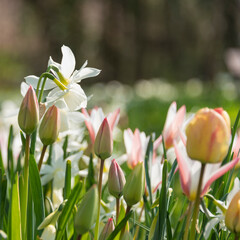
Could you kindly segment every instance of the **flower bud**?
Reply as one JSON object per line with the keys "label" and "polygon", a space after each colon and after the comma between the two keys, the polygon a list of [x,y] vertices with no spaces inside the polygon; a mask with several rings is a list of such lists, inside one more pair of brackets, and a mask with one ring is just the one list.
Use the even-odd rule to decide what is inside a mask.
{"label": "flower bud", "polygon": [[79,206],[76,214],[74,220],[74,226],[77,233],[78,234],[82,235],[91,229],[92,226],[96,220],[97,216],[98,202],[98,195],[97,186],[93,185],[87,192],[84,196]]}
{"label": "flower bud", "polygon": [[187,141],[186,146],[187,152],[190,158],[197,160],[203,163],[215,163],[222,162],[227,153],[229,145],[230,137],[230,122],[228,114],[223,110],[218,109],[214,110],[213,109],[203,108],[197,112],[193,119],[191,120],[186,129]]}
{"label": "flower bud", "polygon": [[39,120],[39,110],[37,98],[34,90],[31,85],[22,101],[19,111],[18,118],[18,123],[22,131],[29,135],[33,133],[37,127]]}
{"label": "flower bud", "polygon": [[59,111],[57,107],[53,105],[53,106],[50,107],[45,114],[41,122],[39,130],[39,135],[42,142],[45,146],[49,145],[55,142],[58,136],[59,131],[60,127],[60,115]]}
{"label": "flower bud", "polygon": [[94,147],[95,154],[101,159],[104,160],[112,155],[113,145],[112,135],[109,124],[107,118],[105,118],[102,123],[99,129],[95,140]]}
{"label": "flower bud", "polygon": [[144,193],[145,187],[145,172],[143,162],[141,162],[137,164],[131,172],[128,177],[125,185],[123,191],[123,195],[126,202],[128,206],[131,206],[139,202],[141,199]]}
{"label": "flower bud", "polygon": [[133,238],[129,232],[125,231],[125,233],[121,236],[120,240],[132,240]]}
{"label": "flower bud", "polygon": [[230,204],[226,212],[225,219],[225,223],[228,229],[236,233],[240,233],[240,191],[238,192],[237,192],[230,203]]}
{"label": "flower bud", "polygon": [[55,226],[54,226],[51,224],[47,226],[44,230],[41,236],[41,239],[48,240],[54,240],[56,235],[56,230]]}
{"label": "flower bud", "polygon": [[113,159],[109,170],[108,179],[108,189],[110,194],[117,198],[120,198],[122,194],[123,188],[126,182],[125,177],[121,168],[115,160],[116,159]]}
{"label": "flower bud", "polygon": [[111,218],[109,218],[108,221],[104,227],[100,235],[99,240],[103,240],[107,239],[109,235],[113,232],[114,228],[114,226],[113,219]]}

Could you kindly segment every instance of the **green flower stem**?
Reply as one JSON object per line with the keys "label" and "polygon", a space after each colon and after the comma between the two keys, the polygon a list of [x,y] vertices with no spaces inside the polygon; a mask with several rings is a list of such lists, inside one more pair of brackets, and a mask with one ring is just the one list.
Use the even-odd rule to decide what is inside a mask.
{"label": "green flower stem", "polygon": [[93,239],[98,240],[99,231],[99,227],[100,213],[101,196],[102,194],[102,179],[104,164],[104,160],[101,159],[100,168],[99,178],[98,189],[98,206],[97,219],[95,229],[95,238]]}
{"label": "green flower stem", "polygon": [[235,234],[235,236],[234,240],[239,240],[239,238],[238,234]]}
{"label": "green flower stem", "polygon": [[[188,210],[187,213],[187,217],[185,229],[189,229],[191,217],[192,215],[192,211],[193,203],[192,200],[189,204]],[[186,230],[184,234],[184,238],[182,239],[187,240],[188,238],[188,233],[190,233]]]}
{"label": "green flower stem", "polygon": [[116,198],[116,225],[118,222],[120,208],[120,199],[118,198]]}
{"label": "green flower stem", "polygon": [[[121,231],[120,240],[123,235],[124,235],[127,222],[123,227]],[[131,206],[127,205],[127,207],[126,211],[125,216],[130,212],[131,208]]]}
{"label": "green flower stem", "polygon": [[47,147],[47,145],[44,145],[41,153],[40,159],[38,163],[38,167],[39,173],[43,162],[43,160]]}
{"label": "green flower stem", "polygon": [[203,164],[202,163],[201,169],[199,182],[198,186],[197,193],[194,206],[192,221],[190,232],[190,237],[189,239],[193,240],[195,239],[196,227],[197,220],[199,211],[200,197],[202,185],[203,178],[205,167],[207,165]]}
{"label": "green flower stem", "polygon": [[24,178],[23,195],[21,213],[22,233],[22,238],[23,240],[27,239],[27,230],[26,232],[27,226],[26,227],[27,221],[27,206],[28,194],[28,190],[29,166],[29,151],[30,139],[30,135],[26,135],[25,153],[24,170],[23,176]]}

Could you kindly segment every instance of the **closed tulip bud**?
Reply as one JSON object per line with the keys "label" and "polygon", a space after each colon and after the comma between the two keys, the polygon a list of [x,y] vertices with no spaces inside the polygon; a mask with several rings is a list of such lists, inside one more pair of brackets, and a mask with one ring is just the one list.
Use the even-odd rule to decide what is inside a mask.
{"label": "closed tulip bud", "polygon": [[116,159],[113,159],[109,170],[108,179],[108,189],[110,194],[117,198],[120,198],[122,195],[123,188],[126,182],[125,177],[121,168],[115,160]]}
{"label": "closed tulip bud", "polygon": [[235,194],[235,195],[230,203],[230,204],[226,212],[225,219],[225,223],[228,229],[236,233],[240,233],[240,190],[239,192]]}
{"label": "closed tulip bud", "polygon": [[121,237],[120,240],[132,240],[133,238],[130,233],[126,231]]}
{"label": "closed tulip bud", "polygon": [[104,160],[112,155],[113,147],[113,143],[111,130],[108,122],[107,118],[105,118],[102,123],[99,129],[95,140],[94,147],[95,154],[102,160]]}
{"label": "closed tulip bud", "polygon": [[126,202],[128,206],[131,206],[139,202],[141,199],[144,193],[145,187],[145,172],[143,162],[141,162],[137,164],[129,175],[127,179],[126,183],[123,190],[123,195]]}
{"label": "closed tulip bud", "polygon": [[82,235],[91,229],[92,225],[96,222],[97,215],[98,201],[98,195],[97,186],[93,185],[84,196],[79,206],[76,214],[74,220],[74,226],[77,233],[77,234]]}
{"label": "closed tulip bud", "polygon": [[41,122],[39,130],[39,135],[42,142],[45,146],[49,145],[55,142],[58,136],[59,131],[60,127],[60,115],[59,111],[57,107],[53,105],[53,106],[50,107],[45,114]]}
{"label": "closed tulip bud", "polygon": [[35,93],[34,89],[30,86],[21,104],[18,116],[18,123],[20,127],[23,132],[29,135],[33,133],[36,129],[39,121],[39,110],[37,98]]}
{"label": "closed tulip bud", "polygon": [[203,163],[215,163],[222,162],[227,153],[229,145],[230,137],[230,122],[228,114],[224,110],[220,108],[215,110],[213,109],[203,108],[197,112],[193,119],[191,120],[186,129],[187,142],[186,145],[187,152],[190,158],[197,160]]}
{"label": "closed tulip bud", "polygon": [[41,239],[46,240],[54,240],[56,235],[56,230],[55,226],[54,226],[51,224],[47,226],[44,230],[41,236]]}
{"label": "closed tulip bud", "polygon": [[114,226],[113,219],[111,218],[109,218],[108,221],[104,227],[100,235],[99,240],[103,240],[107,239],[109,235],[113,232],[114,228]]}

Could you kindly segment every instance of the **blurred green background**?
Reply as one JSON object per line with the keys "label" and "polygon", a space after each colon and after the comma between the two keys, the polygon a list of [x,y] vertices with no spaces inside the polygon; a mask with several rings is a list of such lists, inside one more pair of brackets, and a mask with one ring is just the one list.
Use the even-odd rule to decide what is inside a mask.
{"label": "blurred green background", "polygon": [[107,111],[120,106],[126,114],[121,123],[123,127],[140,128],[148,133],[152,131],[161,132],[168,107],[173,100],[177,101],[178,106],[185,104],[189,112],[204,106],[215,107],[222,106],[228,111],[233,122],[240,106],[239,102],[240,52],[239,48],[240,24],[240,4],[238,0],[207,0],[172,0],[151,0],[147,1],[139,0],[104,1],[94,0],[0,0],[0,82],[1,86],[0,95],[0,101],[10,98],[16,101],[20,98],[19,87],[25,76],[33,74],[38,75],[45,71],[49,56],[52,56],[54,60],[60,62],[61,58],[60,48],[64,44],[70,47],[74,52],[77,64],[75,68],[80,68],[87,58],[89,65],[103,70],[97,78],[83,80],[82,85],[88,95],[94,95],[88,106],[102,105]]}

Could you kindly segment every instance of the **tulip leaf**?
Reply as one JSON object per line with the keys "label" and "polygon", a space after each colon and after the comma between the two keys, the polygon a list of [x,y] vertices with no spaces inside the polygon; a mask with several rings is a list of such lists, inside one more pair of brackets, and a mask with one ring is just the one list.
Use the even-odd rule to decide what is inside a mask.
{"label": "tulip leaf", "polygon": [[7,154],[7,159],[8,173],[10,177],[11,181],[13,181],[14,175],[14,170],[13,153],[12,149],[13,139],[13,127],[11,124],[9,131],[8,143]]}
{"label": "tulip leaf", "polygon": [[133,212],[132,209],[124,218],[116,227],[112,233],[111,233],[107,239],[108,240],[113,240],[121,230],[126,224],[129,219],[131,216]]}
{"label": "tulip leaf", "polygon": [[13,184],[12,188],[11,199],[11,206],[10,225],[10,230],[8,238],[11,239],[17,240],[21,240],[22,239],[21,230],[21,222],[20,207],[19,188],[18,173],[16,173]]}
{"label": "tulip leaf", "polygon": [[39,226],[44,219],[45,218],[45,214],[44,201],[42,187],[39,173],[37,165],[33,155],[31,154],[29,158],[29,180],[32,197],[34,204],[34,210],[36,218],[36,226]]}
{"label": "tulip leaf", "polygon": [[153,202],[152,198],[152,195],[151,182],[149,174],[149,165],[151,170],[151,166],[153,155],[153,136],[150,136],[149,143],[148,142],[147,152],[146,152],[144,164],[145,168],[145,173],[147,186],[149,194],[150,200],[150,201],[151,206]]}
{"label": "tulip leaf", "polygon": [[93,184],[95,184],[94,172],[93,157],[91,153],[90,156],[90,157],[88,169],[88,174],[86,180],[86,190],[87,192],[89,188],[90,189]]}
{"label": "tulip leaf", "polygon": [[64,194],[64,199],[68,199],[69,196],[71,192],[71,161],[69,160],[67,160],[66,164],[65,179]]}
{"label": "tulip leaf", "polygon": [[82,182],[78,182],[73,189],[70,195],[68,200],[65,205],[59,218],[58,224],[58,228],[56,238],[56,240],[58,240],[62,239],[63,236],[67,225],[68,220],[69,220],[73,209],[79,198],[80,193],[82,188]]}
{"label": "tulip leaf", "polygon": [[162,174],[162,186],[159,199],[159,213],[157,222],[154,234],[153,240],[159,240],[164,239],[164,235],[166,222],[167,210],[167,160],[164,161],[164,162]]}
{"label": "tulip leaf", "polygon": [[5,206],[7,190],[7,180],[6,175],[3,174],[2,169],[0,169],[0,227],[2,227],[3,222],[4,218]]}

